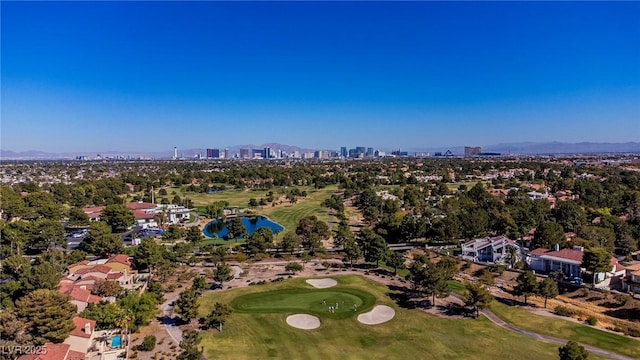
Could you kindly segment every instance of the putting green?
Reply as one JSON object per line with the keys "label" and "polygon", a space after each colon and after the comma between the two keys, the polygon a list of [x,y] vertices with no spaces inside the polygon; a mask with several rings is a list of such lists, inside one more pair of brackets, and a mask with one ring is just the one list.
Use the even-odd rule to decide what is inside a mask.
{"label": "putting green", "polygon": [[[339,319],[345,319],[370,310],[377,301],[372,294],[361,290],[348,288],[314,289],[299,289],[293,288],[242,295],[231,301],[230,305],[237,313],[309,313],[322,318]],[[330,306],[334,307],[333,311],[328,310]]]}

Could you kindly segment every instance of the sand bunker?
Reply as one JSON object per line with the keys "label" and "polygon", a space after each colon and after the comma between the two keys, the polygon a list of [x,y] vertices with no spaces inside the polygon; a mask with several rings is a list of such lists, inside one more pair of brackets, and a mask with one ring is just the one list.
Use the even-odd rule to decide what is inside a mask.
{"label": "sand bunker", "polygon": [[395,310],[389,306],[383,305],[377,305],[369,312],[361,314],[357,317],[358,321],[364,324],[370,325],[374,325],[381,324],[390,320],[395,316]]}
{"label": "sand bunker", "polygon": [[320,325],[320,321],[318,317],[306,314],[296,314],[294,315],[289,315],[286,319],[287,324],[291,326],[299,329],[310,330],[318,328]]}
{"label": "sand bunker", "polygon": [[316,288],[329,288],[337,285],[337,281],[333,279],[329,278],[324,278],[320,279],[310,279],[306,280],[306,282]]}

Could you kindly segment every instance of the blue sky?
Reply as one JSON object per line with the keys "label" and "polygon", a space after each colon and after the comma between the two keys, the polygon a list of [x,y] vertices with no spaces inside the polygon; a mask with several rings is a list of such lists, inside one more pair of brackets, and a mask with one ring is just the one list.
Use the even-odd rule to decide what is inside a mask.
{"label": "blue sky", "polygon": [[167,2],[1,2],[1,149],[19,151],[151,151],[273,142],[316,148],[364,145],[379,148],[425,148],[460,145],[485,145],[518,141],[619,142],[640,141],[640,3],[512,2],[479,3],[461,2],[356,2],[352,3],[320,2],[235,3],[205,2],[177,3]]}

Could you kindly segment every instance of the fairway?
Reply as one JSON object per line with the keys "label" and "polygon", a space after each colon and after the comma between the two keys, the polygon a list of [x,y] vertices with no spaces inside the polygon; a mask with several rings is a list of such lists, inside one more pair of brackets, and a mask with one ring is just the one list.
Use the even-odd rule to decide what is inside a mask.
{"label": "fairway", "polygon": [[[388,289],[384,286],[359,276],[331,276],[338,281],[337,286],[327,289],[311,289],[302,277],[280,282],[204,293],[198,315],[203,316],[211,310],[215,302],[230,304],[235,309],[222,333],[213,330],[203,332],[203,345],[206,357],[218,359],[261,359],[265,358],[284,359],[394,359],[398,358],[419,359],[520,359],[524,360],[557,359],[557,345],[535,340],[498,327],[485,318],[448,319],[431,315],[417,309],[411,310],[398,307],[388,294]],[[359,323],[354,316],[370,310],[369,301],[377,305],[386,305],[395,309],[396,315],[390,322],[373,326]],[[316,305],[320,307],[323,296],[327,296],[327,307],[330,297],[350,299],[354,296],[364,300],[356,312],[330,314],[321,308],[316,312]],[[311,330],[302,330],[291,327],[286,322],[287,316],[297,312],[312,313],[321,319],[321,327]],[[604,359],[591,353],[589,359]],[[301,312],[294,308],[305,308]]]}
{"label": "fairway", "polygon": [[[284,289],[240,296],[233,300],[230,304],[234,311],[241,313],[309,313],[321,318],[342,319],[353,317],[360,313],[371,309],[376,300],[374,296],[364,291],[355,289],[335,289]],[[329,306],[334,306],[336,310],[329,312]]]}

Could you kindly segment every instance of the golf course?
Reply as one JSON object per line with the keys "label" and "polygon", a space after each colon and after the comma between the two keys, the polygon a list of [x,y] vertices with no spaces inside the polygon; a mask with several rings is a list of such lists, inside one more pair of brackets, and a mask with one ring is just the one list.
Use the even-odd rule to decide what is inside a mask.
{"label": "golf course", "polygon": [[[276,282],[221,291],[204,293],[198,315],[203,316],[210,312],[216,302],[229,304],[234,312],[226,323],[222,333],[212,330],[204,332],[202,344],[206,357],[220,359],[253,359],[270,358],[293,359],[390,359],[398,358],[447,359],[556,359],[558,346],[523,336],[498,327],[485,318],[447,318],[431,315],[419,310],[401,308],[390,298],[387,287],[356,275],[343,276],[331,276],[337,282],[335,286],[320,288],[313,286],[305,278],[297,278]],[[376,325],[368,325],[359,321],[361,315],[372,314],[371,309],[380,307],[387,308],[395,315]],[[291,319],[302,314],[315,318],[320,322],[313,327],[297,328],[289,324]],[[590,359],[602,359],[592,353]],[[333,313],[328,306],[335,306]]]}

